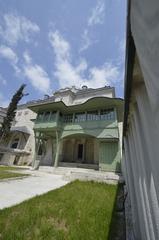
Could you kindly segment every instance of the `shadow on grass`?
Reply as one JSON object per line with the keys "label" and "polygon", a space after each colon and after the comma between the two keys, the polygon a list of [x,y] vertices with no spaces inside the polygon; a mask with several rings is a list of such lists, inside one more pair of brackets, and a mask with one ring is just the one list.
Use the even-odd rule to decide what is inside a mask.
{"label": "shadow on grass", "polygon": [[118,187],[116,193],[116,198],[115,198],[113,210],[112,217],[109,229],[108,240],[124,240],[126,239],[125,230],[125,220],[124,203],[124,188],[123,184],[118,184]]}

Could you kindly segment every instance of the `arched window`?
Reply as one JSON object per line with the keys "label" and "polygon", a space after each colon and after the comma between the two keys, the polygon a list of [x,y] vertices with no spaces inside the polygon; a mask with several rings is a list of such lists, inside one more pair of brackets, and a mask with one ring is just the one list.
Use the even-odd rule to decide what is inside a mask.
{"label": "arched window", "polygon": [[19,138],[15,138],[12,143],[11,146],[11,148],[16,149],[18,145],[19,141]]}

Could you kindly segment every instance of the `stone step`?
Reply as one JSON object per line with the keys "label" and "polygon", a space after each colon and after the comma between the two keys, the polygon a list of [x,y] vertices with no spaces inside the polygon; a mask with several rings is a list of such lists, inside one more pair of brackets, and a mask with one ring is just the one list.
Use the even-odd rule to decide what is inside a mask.
{"label": "stone step", "polygon": [[73,167],[78,168],[93,169],[98,170],[99,168],[98,164],[90,164],[84,163],[86,164],[80,163],[74,163],[60,162],[59,165],[59,167],[69,167],[67,168]]}
{"label": "stone step", "polygon": [[105,182],[106,183],[115,184],[119,182],[123,182],[124,181],[122,176],[119,174],[112,172],[105,172],[97,171],[93,169],[74,168],[62,167],[55,168],[53,167],[46,167],[40,166],[39,171],[56,174],[59,175],[63,175],[63,179],[65,180],[72,181],[76,180],[91,181]]}

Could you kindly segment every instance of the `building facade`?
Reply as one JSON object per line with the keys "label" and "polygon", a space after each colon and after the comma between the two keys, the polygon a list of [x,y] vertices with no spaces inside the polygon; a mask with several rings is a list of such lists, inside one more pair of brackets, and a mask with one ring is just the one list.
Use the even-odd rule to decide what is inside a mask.
{"label": "building facade", "polygon": [[36,117],[36,113],[27,108],[27,104],[23,104],[25,105],[19,105],[17,109],[15,118],[13,122],[12,121],[11,132],[8,141],[4,144],[5,145],[1,144],[0,149],[0,164],[9,165],[15,164],[18,165],[29,165],[33,162],[35,150],[35,141],[33,128],[34,124],[34,122],[30,120],[37,118]]}
{"label": "building facade", "polygon": [[127,39],[126,71],[125,80],[125,99],[124,122],[124,127],[123,136],[124,142],[122,167],[128,193],[128,199],[130,199],[132,222],[132,239],[145,240],[154,240],[159,239],[159,189],[158,185],[159,181],[159,159],[158,161],[159,151],[158,143],[159,135],[159,69],[158,65],[159,53],[158,45],[159,41],[159,14],[159,4],[157,0],[148,1],[144,0],[141,1],[133,0],[129,4]]}
{"label": "building facade", "polygon": [[54,93],[53,97],[46,96],[45,100],[30,102],[27,107],[38,115],[34,123],[34,130],[36,142],[35,150],[34,167],[41,165],[50,166],[70,166],[91,168],[109,171],[120,171],[121,149],[122,126],[123,100],[121,99],[115,98],[115,92],[114,88],[106,87],[94,89],[83,86],[81,90],[74,87],[62,89]]}

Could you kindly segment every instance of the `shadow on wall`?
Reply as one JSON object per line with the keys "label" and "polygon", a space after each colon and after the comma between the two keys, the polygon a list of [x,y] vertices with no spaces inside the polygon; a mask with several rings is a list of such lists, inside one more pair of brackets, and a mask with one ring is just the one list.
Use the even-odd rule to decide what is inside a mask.
{"label": "shadow on wall", "polygon": [[114,203],[114,207],[113,209],[111,221],[109,229],[108,240],[126,240],[126,236],[125,221],[124,201],[124,188],[123,184],[118,184],[117,191],[116,190],[116,195]]}
{"label": "shadow on wall", "polygon": [[121,173],[121,163],[120,162],[116,162],[116,167],[115,172],[117,173]]}

